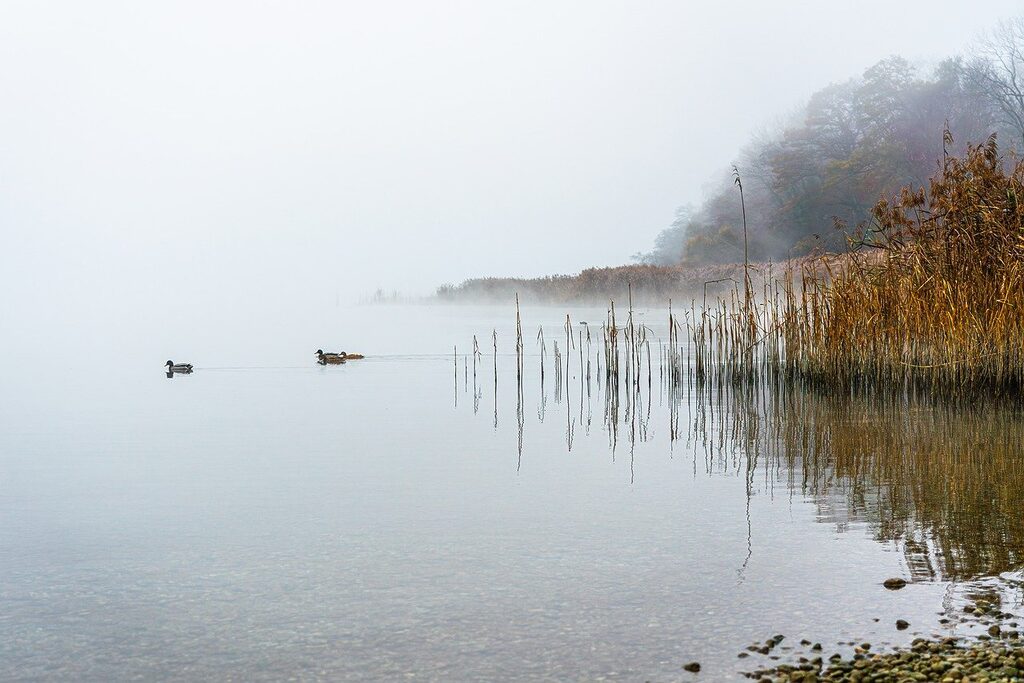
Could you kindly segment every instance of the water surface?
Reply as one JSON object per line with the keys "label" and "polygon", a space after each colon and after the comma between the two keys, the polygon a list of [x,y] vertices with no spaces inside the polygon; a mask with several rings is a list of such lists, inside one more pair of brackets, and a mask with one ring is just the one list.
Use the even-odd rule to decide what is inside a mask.
{"label": "water surface", "polygon": [[[178,679],[691,680],[681,664],[700,660],[706,678],[724,681],[758,665],[762,656],[737,659],[746,646],[777,633],[824,643],[826,656],[851,639],[899,645],[920,634],[965,632],[966,624],[937,622],[965,594],[1016,574],[1024,551],[1022,423],[1011,409],[988,406],[945,408],[914,398],[835,397],[800,391],[669,391],[659,373],[658,339],[666,336],[663,311],[637,312],[651,329],[653,367],[613,405],[598,375],[594,340],[590,383],[576,348],[565,354],[564,310],[524,309],[524,387],[517,391],[513,311],[465,307],[368,307],[297,316],[287,324],[230,320],[239,336],[229,341],[222,330],[149,327],[126,333],[122,343],[89,347],[91,363],[35,355],[29,346],[13,348],[0,400],[0,679]],[[365,353],[371,358],[337,367],[318,367],[311,352],[319,347]],[[161,366],[167,358],[195,363],[195,374],[166,379]],[[555,387],[552,344],[558,338],[567,369]],[[542,391],[537,328],[545,326],[546,372]],[[902,591],[886,591],[880,583],[893,575],[912,581]],[[574,338],[578,320],[601,321],[603,311],[572,311]],[[471,348],[476,333],[482,352],[474,387]],[[492,330],[499,336],[495,387]],[[910,620],[912,628],[897,633],[895,619]]]}

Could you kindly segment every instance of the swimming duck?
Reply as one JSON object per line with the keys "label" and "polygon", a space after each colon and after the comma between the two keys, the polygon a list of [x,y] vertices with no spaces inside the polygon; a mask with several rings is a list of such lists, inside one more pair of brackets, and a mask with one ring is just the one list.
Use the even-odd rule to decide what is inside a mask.
{"label": "swimming duck", "polygon": [[182,363],[176,364],[169,359],[165,364],[168,373],[176,373],[189,374],[193,372],[193,366],[190,364]]}
{"label": "swimming duck", "polygon": [[314,353],[317,355],[319,364],[336,363],[344,362],[344,353],[329,352],[325,352],[321,349],[319,349]]}
{"label": "swimming duck", "polygon": [[339,353],[331,352],[325,352],[320,349],[318,349],[316,353],[319,364],[338,364],[343,363],[349,360],[356,360],[365,358],[362,354],[350,354],[343,351]]}

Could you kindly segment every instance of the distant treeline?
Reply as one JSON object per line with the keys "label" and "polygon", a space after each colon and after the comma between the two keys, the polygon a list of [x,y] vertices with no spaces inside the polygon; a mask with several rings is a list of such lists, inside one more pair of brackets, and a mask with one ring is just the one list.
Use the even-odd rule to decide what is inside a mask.
{"label": "distant treeline", "polygon": [[[815,251],[844,249],[848,233],[871,230],[871,208],[883,197],[890,198],[904,186],[923,187],[939,170],[946,155],[962,155],[968,143],[982,144],[995,132],[1004,151],[1019,154],[1024,148],[1024,17],[1000,24],[966,56],[947,59],[924,75],[900,56],[888,58],[867,69],[862,76],[818,90],[794,118],[775,130],[756,136],[743,151],[737,163],[745,194],[750,260],[783,259]],[[732,172],[726,171],[701,206],[681,208],[674,223],[657,238],[653,251],[635,256],[642,263],[657,265],[743,261],[743,226],[740,203]]]}
{"label": "distant treeline", "polygon": [[437,297],[440,301],[511,302],[517,294],[524,303],[554,304],[587,302],[606,305],[610,298],[624,303],[631,288],[634,302],[663,304],[674,296],[682,305],[681,296],[701,298],[707,282],[709,295],[738,285],[743,279],[743,264],[739,263],[704,266],[663,266],[646,264],[587,269],[576,275],[560,275],[535,278],[480,278],[468,280],[459,285],[445,285],[438,288]]}

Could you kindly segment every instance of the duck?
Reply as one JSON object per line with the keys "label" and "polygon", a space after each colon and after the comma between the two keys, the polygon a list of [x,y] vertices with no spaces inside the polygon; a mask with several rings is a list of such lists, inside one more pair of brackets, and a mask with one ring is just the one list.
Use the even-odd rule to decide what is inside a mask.
{"label": "duck", "polygon": [[321,349],[317,349],[316,353],[319,363],[323,365],[328,364],[338,364],[343,363],[349,360],[356,360],[366,358],[361,354],[350,354],[346,352],[325,352]]}
{"label": "duck", "polygon": [[321,349],[319,349],[314,353],[318,358],[319,364],[338,363],[344,362],[344,352],[340,353],[332,352],[325,352]]}
{"label": "duck", "polygon": [[176,373],[189,374],[193,372],[193,368],[192,364],[182,363],[175,364],[172,360],[168,360],[165,364],[168,373]]}

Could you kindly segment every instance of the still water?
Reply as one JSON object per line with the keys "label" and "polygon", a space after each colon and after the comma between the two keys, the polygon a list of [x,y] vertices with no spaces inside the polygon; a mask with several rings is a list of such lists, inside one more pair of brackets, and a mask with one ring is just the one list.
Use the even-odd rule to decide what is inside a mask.
{"label": "still water", "polygon": [[[652,370],[611,409],[596,369],[597,340],[589,385],[576,348],[565,353],[564,310],[524,309],[525,360],[521,401],[516,380],[514,311],[470,307],[393,307],[337,309],[287,325],[240,324],[238,343],[208,330],[153,329],[79,359],[17,355],[0,386],[0,679],[153,680],[695,680],[681,665],[699,660],[704,680],[731,680],[767,661],[762,655],[737,658],[751,642],[786,634],[782,657],[797,657],[801,638],[823,643],[825,657],[854,640],[895,647],[921,634],[966,632],[965,623],[938,623],[971,591],[994,590],[1020,601],[1002,580],[1015,577],[1024,553],[1024,422],[1004,406],[937,407],[913,398],[828,397],[806,392],[668,391],[659,374],[658,339],[667,336],[664,311],[638,311],[652,339]],[[312,354],[317,347],[368,354],[365,361],[321,368]],[[167,358],[196,365],[195,374],[167,379],[162,367]],[[574,337],[586,319],[595,333],[604,311],[573,311]],[[558,339],[568,370],[555,387],[552,344]],[[539,326],[545,327],[545,384],[540,386]],[[474,333],[482,351],[474,387],[471,353]],[[912,582],[900,592],[881,587],[892,576]],[[899,617],[912,623],[906,632],[893,627]]]}

